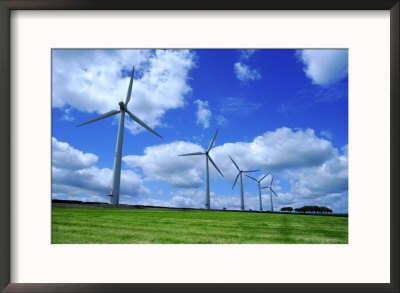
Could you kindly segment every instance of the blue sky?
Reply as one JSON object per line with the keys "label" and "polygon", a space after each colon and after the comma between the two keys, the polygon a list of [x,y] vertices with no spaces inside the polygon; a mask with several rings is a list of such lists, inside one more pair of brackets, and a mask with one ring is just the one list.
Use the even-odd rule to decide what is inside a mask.
{"label": "blue sky", "polygon": [[[220,130],[210,155],[223,173],[223,179],[210,164],[211,208],[240,209],[240,185],[231,188],[237,172],[228,155],[243,169],[261,169],[252,176],[259,177],[269,172],[275,176],[274,185],[279,197],[274,197],[274,210],[284,206],[322,205],[330,207],[335,212],[348,212],[348,160],[347,155],[348,133],[348,50],[216,50],[52,50],[52,198],[108,202],[119,116],[114,116],[80,127],[75,126],[108,111],[119,109],[118,102],[125,101],[132,65],[136,68],[129,110],[162,135],[164,140],[142,128],[127,117],[125,123],[120,203],[204,208],[205,159],[201,156],[178,157],[178,154],[201,151],[207,148],[216,130]],[[257,184],[248,178],[244,181],[245,209],[259,210]],[[270,209],[269,193],[265,191],[262,196],[264,210]],[[267,186],[271,179],[270,175],[262,182]]]}

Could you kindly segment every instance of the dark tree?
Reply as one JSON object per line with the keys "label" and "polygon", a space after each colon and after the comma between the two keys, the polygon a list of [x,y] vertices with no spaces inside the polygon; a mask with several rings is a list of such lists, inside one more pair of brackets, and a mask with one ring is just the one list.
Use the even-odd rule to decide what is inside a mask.
{"label": "dark tree", "polygon": [[327,213],[325,214],[332,213],[332,210],[330,208],[324,207],[320,207],[321,211],[321,213]]}
{"label": "dark tree", "polygon": [[294,211],[300,213],[312,213],[316,214],[317,213],[321,214],[326,213],[332,213],[332,210],[326,207],[312,206],[304,206],[300,208],[295,208]]}
{"label": "dark tree", "polygon": [[291,207],[283,207],[279,210],[281,211],[285,211],[292,212],[293,210],[293,208]]}

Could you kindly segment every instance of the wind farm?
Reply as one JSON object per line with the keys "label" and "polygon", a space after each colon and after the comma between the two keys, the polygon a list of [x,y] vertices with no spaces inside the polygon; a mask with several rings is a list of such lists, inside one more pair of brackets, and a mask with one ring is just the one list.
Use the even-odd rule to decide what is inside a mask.
{"label": "wind farm", "polygon": [[[311,103],[310,97],[331,95],[339,109],[347,105],[347,78],[345,73],[334,78],[321,80],[306,71],[311,56],[320,52],[273,50],[89,50],[76,51],[60,49],[53,52],[52,165],[52,243],[347,243],[348,184],[347,173],[347,120],[332,124],[332,104]],[[286,64],[274,73],[268,63]],[[334,58],[345,58],[342,51],[332,50]],[[283,80],[292,87],[284,86]]]}
{"label": "wind farm", "polygon": [[[105,118],[120,114],[117,140],[114,161],[112,180],[109,203],[115,205],[119,205],[119,199],[121,175],[122,147],[124,130],[125,112],[134,121],[160,138],[164,138],[127,109],[127,107],[132,95],[132,88],[134,77],[135,67],[133,66],[131,73],[129,85],[124,104],[122,101],[118,103],[120,110],[112,110],[97,117],[77,125],[79,127]],[[219,130],[217,129],[206,151],[181,154],[178,156],[205,156],[205,205],[205,209],[211,210],[210,195],[209,170],[209,161],[223,178],[224,176],[211,157],[209,153],[213,146]],[[232,157],[228,155],[230,159],[238,171],[238,173],[232,187],[233,190],[239,177],[240,179],[240,206],[242,211],[245,210],[243,186],[243,179],[242,174],[247,173],[256,172],[260,170],[241,170]],[[259,180],[247,175],[246,176],[258,182],[260,211],[262,211],[261,189],[265,188],[269,188],[271,196],[271,210],[273,213],[272,198],[272,193],[276,194],[272,187],[273,176],[269,187],[260,187],[260,181],[270,174],[269,172]]]}

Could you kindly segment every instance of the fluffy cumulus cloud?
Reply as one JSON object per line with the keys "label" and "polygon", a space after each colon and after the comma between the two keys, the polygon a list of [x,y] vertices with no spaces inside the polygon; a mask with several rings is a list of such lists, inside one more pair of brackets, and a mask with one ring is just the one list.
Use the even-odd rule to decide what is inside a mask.
{"label": "fluffy cumulus cloud", "polygon": [[225,173],[232,179],[237,173],[232,167],[232,163],[228,157],[229,154],[242,169],[255,169],[260,168],[272,171],[280,171],[284,169],[293,168],[310,167],[320,165],[335,155],[335,150],[330,142],[327,140],[317,137],[312,129],[299,129],[295,130],[285,127],[267,132],[260,136],[255,137],[252,142],[246,142],[226,143],[220,146],[216,146],[212,151],[212,155],[216,157]]}
{"label": "fluffy cumulus cloud", "polygon": [[74,148],[67,143],[58,141],[54,136],[52,139],[52,166],[58,168],[77,170],[88,168],[92,166],[97,163],[98,159],[96,155],[89,153],[84,153],[81,151]]}
{"label": "fluffy cumulus cloud", "polygon": [[205,160],[204,156],[188,156],[182,157],[177,155],[188,153],[199,152],[203,152],[204,150],[201,146],[189,142],[177,141],[171,143],[148,147],[144,150],[144,155],[140,156],[132,155],[124,156],[123,161],[130,167],[140,167],[145,173],[147,177],[147,180],[162,180],[175,187],[191,188],[200,186],[202,182],[202,175],[205,164]]}
{"label": "fluffy cumulus cloud", "polygon": [[244,82],[246,81],[253,80],[257,80],[261,79],[261,74],[259,70],[257,69],[252,69],[247,65],[243,63],[239,62],[236,62],[234,65],[234,72],[236,76],[239,80]]}
{"label": "fluffy cumulus cloud", "polygon": [[[162,125],[162,117],[166,111],[184,106],[184,96],[192,90],[187,82],[189,72],[195,65],[195,57],[193,53],[187,50],[54,50],[52,67],[53,73],[52,99],[53,107],[76,109],[80,111],[101,114],[119,108],[118,103],[126,98],[132,66],[135,66],[135,80],[132,87],[132,96],[128,108],[151,127]],[[127,118],[126,126],[133,134],[143,130]]]}
{"label": "fluffy cumulus cloud", "polygon": [[[274,198],[277,208],[294,202],[308,204],[317,202],[325,203],[340,198],[344,205],[347,204],[343,193],[347,191],[347,147],[343,148],[341,152],[332,146],[331,141],[318,137],[312,129],[292,129],[283,127],[256,137],[250,142],[244,142],[226,143],[222,145],[217,144],[209,153],[224,175],[223,179],[232,183],[238,172],[227,155],[232,157],[242,170],[258,169],[271,171],[278,175],[274,182],[275,190],[279,192],[283,188],[279,178],[286,180],[290,186],[290,192],[280,194],[279,198]],[[167,201],[162,204],[172,206],[179,201],[179,206],[204,206],[203,197],[199,192],[196,197],[188,190],[202,186],[205,167],[205,160],[203,156],[194,156],[178,157],[179,154],[205,151],[199,144],[180,141],[146,148],[143,156],[127,156],[122,159],[128,166],[142,168],[146,176],[146,180],[162,180],[173,186],[187,188],[185,192],[174,195],[173,199]],[[234,208],[240,205],[236,195],[215,195],[213,202],[213,207],[221,207]],[[216,179],[221,177],[210,164],[210,177]],[[229,206],[226,201],[231,196],[235,198]],[[269,203],[269,195],[266,191],[263,196]],[[253,204],[255,209],[258,203],[255,195]]]}
{"label": "fluffy cumulus cloud", "polygon": [[208,128],[210,124],[211,114],[212,114],[209,108],[209,105],[207,101],[202,101],[198,99],[193,102],[196,104],[197,104],[197,110],[196,114],[197,118],[197,123],[198,125],[202,125],[203,129],[204,129]]}
{"label": "fluffy cumulus cloud", "polygon": [[[226,180],[230,186],[238,173],[228,156],[232,157],[242,170],[258,169],[271,171],[275,175],[274,188],[280,197],[273,197],[275,211],[284,206],[299,207],[303,205],[317,205],[328,206],[336,211],[347,212],[348,166],[347,145],[340,150],[333,147],[330,141],[317,136],[312,129],[293,129],[282,127],[256,137],[250,142],[237,142],[218,145],[218,136],[210,155],[223,173],[223,179],[210,164],[210,176],[215,180]],[[191,156],[178,156],[183,153],[204,152],[204,148],[196,143],[180,141],[147,147],[142,155],[129,155],[122,158],[128,168],[141,168],[145,176],[144,180],[132,170],[123,170],[121,182],[121,198],[127,202],[136,195],[151,195],[150,191],[143,185],[143,181],[163,181],[174,187],[180,188],[164,199],[148,197],[134,203],[149,205],[204,208],[204,192],[203,188],[205,167],[205,157],[201,155]],[[96,155],[82,152],[65,143],[53,138],[53,196],[60,198],[67,194],[71,200],[75,196],[85,200],[81,195],[87,195],[87,200],[106,201],[110,189],[112,169],[102,168],[95,167],[98,159]],[[227,194],[211,194],[212,208],[240,209],[240,199],[237,190]],[[246,209],[258,210],[258,195],[246,193],[245,198]],[[270,196],[268,190],[263,190],[263,197],[264,210],[270,207]]]}
{"label": "fluffy cumulus cloud", "polygon": [[336,50],[300,50],[296,52],[297,57],[304,65],[304,71],[309,78],[316,84],[321,85],[328,85],[336,82],[343,78],[347,75],[348,71],[348,50],[342,49]]}
{"label": "fluffy cumulus cloud", "polygon": [[[80,151],[71,146],[67,143],[59,141],[53,137],[52,142],[52,194],[54,198],[58,198],[77,199],[87,201],[109,201],[107,196],[110,192],[112,174],[112,170],[107,168],[98,168],[96,165],[98,158],[96,155]],[[136,196],[149,194],[149,189],[144,186],[141,177],[131,170],[122,170],[121,175],[121,202],[128,200]]]}
{"label": "fluffy cumulus cloud", "polygon": [[330,194],[341,193],[347,191],[348,185],[348,172],[347,170],[348,160],[346,155],[341,155],[337,154],[319,166],[307,168],[302,168],[294,170],[284,170],[282,177],[289,180],[292,188],[291,192],[299,195],[305,198],[316,195],[323,194]]}

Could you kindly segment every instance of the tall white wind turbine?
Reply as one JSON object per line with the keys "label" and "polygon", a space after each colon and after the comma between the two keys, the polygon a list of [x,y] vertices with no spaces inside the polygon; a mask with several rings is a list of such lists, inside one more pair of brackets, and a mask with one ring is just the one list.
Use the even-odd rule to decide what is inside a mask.
{"label": "tall white wind turbine", "polygon": [[218,128],[208,148],[205,153],[201,152],[190,153],[179,155],[180,156],[184,156],[201,155],[205,155],[206,159],[206,191],[205,196],[206,194],[205,203],[206,209],[210,209],[210,197],[209,178],[209,166],[208,162],[210,161],[212,164],[221,175],[223,177],[224,177],[221,171],[220,171],[215,163],[210,156],[209,153],[213,145],[218,132]]}
{"label": "tall white wind turbine", "polygon": [[251,176],[247,175],[246,176],[255,181],[258,183],[259,200],[260,211],[262,211],[262,204],[261,193],[261,189],[260,182],[270,174],[270,172],[269,172],[260,179],[259,180]]}
{"label": "tall white wind turbine", "polygon": [[76,126],[80,126],[106,118],[120,113],[120,118],[118,132],[114,162],[113,169],[112,184],[109,203],[112,204],[118,204],[119,202],[120,185],[121,165],[122,149],[123,137],[124,125],[125,113],[127,113],[130,118],[145,128],[159,137],[162,138],[160,135],[142,121],[132,113],[128,110],[127,106],[131,98],[132,84],[134,76],[134,67],[133,67],[129,85],[125,103],[121,101],[119,103],[120,111],[113,110],[81,124]]}
{"label": "tall white wind turbine", "polygon": [[273,175],[269,186],[263,187],[260,189],[264,189],[266,188],[270,190],[270,194],[271,206],[271,212],[273,212],[273,208],[272,193],[278,197],[278,196],[274,190],[272,189],[272,185],[274,177]]}
{"label": "tall white wind turbine", "polygon": [[243,186],[243,182],[242,173],[256,172],[260,170],[250,170],[244,171],[246,170],[241,170],[231,157],[229,155],[229,157],[239,172],[234,182],[232,189],[233,190],[238,179],[240,176],[241,188],[241,210],[244,211],[244,203]]}

